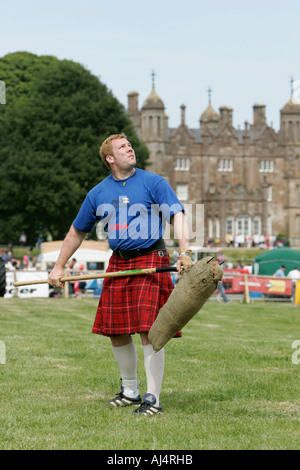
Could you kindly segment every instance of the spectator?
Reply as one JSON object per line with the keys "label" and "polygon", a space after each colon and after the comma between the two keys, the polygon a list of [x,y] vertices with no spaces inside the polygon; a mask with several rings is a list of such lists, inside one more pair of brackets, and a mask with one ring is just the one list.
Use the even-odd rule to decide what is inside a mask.
{"label": "spectator", "polygon": [[29,265],[30,258],[28,253],[26,253],[23,257],[23,269],[28,269]]}
{"label": "spectator", "polygon": [[11,260],[12,256],[12,254],[8,251],[6,250],[2,257],[5,263],[7,263]]}
{"label": "spectator", "polygon": [[41,244],[44,240],[43,235],[40,233],[37,239],[36,246],[36,248],[40,249],[40,246]]}
{"label": "spectator", "polygon": [[233,263],[231,261],[227,260],[224,262],[224,269],[233,269]]}
{"label": "spectator", "polygon": [[293,287],[292,296],[292,300],[294,303],[295,299],[295,295],[296,285],[297,280],[300,280],[300,272],[298,268],[296,267],[295,267],[289,272],[287,277],[291,278],[292,280]]}
{"label": "spectator", "polygon": [[274,275],[276,277],[285,277],[285,272],[286,268],[283,264],[278,270],[277,269]]}
{"label": "spectator", "polygon": [[6,269],[9,270],[18,270],[20,267],[20,261],[15,258],[11,258],[5,265]]}
{"label": "spectator", "polygon": [[24,246],[25,245],[27,241],[27,237],[24,231],[22,231],[19,238],[19,242],[21,246]]}
{"label": "spectator", "polygon": [[11,264],[12,264],[12,266],[11,270],[17,270],[18,268],[18,264],[16,260],[13,260]]}
{"label": "spectator", "polygon": [[176,248],[173,253],[173,257],[174,263],[176,263],[179,257],[179,253]]}
{"label": "spectator", "polygon": [[237,248],[241,247],[244,242],[245,238],[243,234],[239,233],[238,233],[235,238],[235,247],[237,247]]}
{"label": "spectator", "polygon": [[[86,281],[83,280],[83,281],[74,282],[74,290],[75,292],[74,297],[76,298],[80,298],[83,296],[85,296],[86,290]],[[82,275],[86,274],[84,271],[84,264],[80,265],[80,275]]]}
{"label": "spectator", "polygon": [[228,298],[225,291],[222,281],[219,281],[218,284],[218,291],[220,295],[219,295],[217,295],[217,301],[220,302],[220,296],[221,295],[225,303],[231,303],[231,302]]}
{"label": "spectator", "polygon": [[[76,258],[72,258],[72,260],[68,262],[67,267],[68,273],[70,276],[75,275],[74,271],[76,270],[75,267],[76,269],[77,262]],[[74,295],[75,291],[74,286],[74,282],[69,282],[69,295]]]}
{"label": "spectator", "polygon": [[251,248],[252,244],[252,238],[249,234],[246,238],[247,246],[248,249]]}
{"label": "spectator", "polygon": [[32,267],[35,268],[36,268],[37,262],[37,257],[35,254],[32,258],[31,263]]}

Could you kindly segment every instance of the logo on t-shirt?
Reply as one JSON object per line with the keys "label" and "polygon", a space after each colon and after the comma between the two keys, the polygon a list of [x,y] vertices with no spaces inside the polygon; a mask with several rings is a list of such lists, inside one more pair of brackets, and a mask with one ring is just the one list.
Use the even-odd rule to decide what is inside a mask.
{"label": "logo on t-shirt", "polygon": [[112,205],[117,208],[118,207],[122,207],[120,206],[126,205],[130,203],[128,196],[121,196],[120,195],[119,200],[114,200],[112,201]]}

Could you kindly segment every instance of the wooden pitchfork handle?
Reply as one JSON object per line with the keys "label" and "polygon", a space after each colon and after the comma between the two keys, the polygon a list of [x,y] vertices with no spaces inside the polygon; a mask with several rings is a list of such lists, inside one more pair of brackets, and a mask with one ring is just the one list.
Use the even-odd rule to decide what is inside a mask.
{"label": "wooden pitchfork handle", "polygon": [[[169,266],[165,267],[149,268],[142,269],[122,271],[95,274],[87,275],[71,276],[63,277],[58,280],[61,282],[65,282],[78,281],[103,278],[109,278],[139,275],[154,273],[171,272],[176,272],[177,268],[174,266]],[[48,283],[48,279],[41,280],[26,281],[14,282],[14,287],[29,285],[39,284],[43,284]]]}

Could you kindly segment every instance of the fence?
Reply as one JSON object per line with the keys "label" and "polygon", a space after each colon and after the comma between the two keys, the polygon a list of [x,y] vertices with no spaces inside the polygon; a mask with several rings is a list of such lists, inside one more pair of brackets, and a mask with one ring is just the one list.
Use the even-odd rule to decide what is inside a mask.
{"label": "fence", "polygon": [[[247,304],[258,300],[267,301],[277,301],[292,302],[300,306],[300,280],[293,284],[291,279],[286,277],[282,278],[250,274],[245,270],[224,270],[223,283],[226,294],[232,299],[244,300]],[[39,284],[20,287],[16,289],[13,284],[16,281],[23,281],[47,279],[48,275],[47,271],[16,270],[16,271],[6,271],[6,298],[17,296],[21,298],[36,297],[49,297],[49,284]],[[66,282],[63,292],[64,297],[69,297],[69,283]],[[85,272],[86,274],[91,273],[95,274],[95,270],[91,272]]]}
{"label": "fence", "polygon": [[[50,289],[48,283],[42,284],[36,284],[19,287],[14,287],[14,282],[18,281],[22,282],[35,280],[35,281],[47,279],[49,274],[48,271],[36,270],[16,270],[12,271],[6,271],[6,292],[4,296],[6,298],[16,297],[25,298],[48,298],[50,295]],[[69,297],[69,282],[66,282],[63,289],[62,294],[65,298]],[[72,271],[68,270],[65,275],[78,275],[77,271]],[[85,271],[84,274],[95,274],[100,271]],[[97,289],[92,289],[96,292]]]}
{"label": "fence", "polygon": [[293,302],[298,305],[300,305],[300,280],[293,284],[292,279],[287,277],[277,278],[279,277],[250,274],[245,270],[224,270],[223,283],[226,294],[233,298],[242,297],[245,302],[248,303],[255,300],[272,301],[278,301]]}

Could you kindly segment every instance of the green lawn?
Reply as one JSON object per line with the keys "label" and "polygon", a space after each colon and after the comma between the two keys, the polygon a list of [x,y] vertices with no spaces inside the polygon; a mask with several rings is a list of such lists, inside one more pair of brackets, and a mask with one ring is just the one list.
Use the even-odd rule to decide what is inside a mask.
{"label": "green lawn", "polygon": [[[300,309],[290,304],[262,303],[248,305],[237,303],[227,305],[209,301],[184,329],[182,339],[172,339],[165,347],[166,355],[165,377],[161,398],[164,414],[153,417],[138,417],[132,414],[132,408],[111,409],[104,403],[119,391],[119,374],[112,353],[109,339],[91,334],[97,299],[2,299],[0,301],[0,340],[6,345],[6,365],[0,365],[1,401],[0,430],[0,449],[54,449],[159,450],[238,449],[300,449],[300,366],[292,362],[293,342],[300,339]],[[140,393],[146,392],[142,350],[137,334],[134,338],[139,356]]]}

